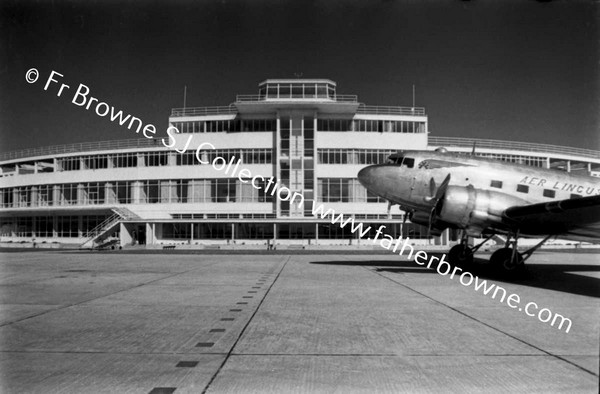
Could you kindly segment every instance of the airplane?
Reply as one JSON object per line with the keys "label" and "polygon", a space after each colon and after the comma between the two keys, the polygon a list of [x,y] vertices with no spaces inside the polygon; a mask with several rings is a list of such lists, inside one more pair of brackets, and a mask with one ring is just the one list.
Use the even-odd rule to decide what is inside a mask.
{"label": "airplane", "polygon": [[[369,191],[388,200],[391,206],[398,204],[405,213],[404,219],[428,227],[431,234],[438,235],[445,229],[460,229],[460,242],[449,250],[447,257],[451,264],[464,267],[472,267],[474,253],[486,242],[497,234],[507,236],[505,245],[492,254],[489,261],[498,272],[511,275],[522,269],[526,260],[551,237],[578,241],[600,243],[600,178],[484,158],[466,154],[448,152],[445,148],[439,148],[434,151],[400,151],[389,156],[387,163],[368,166],[358,172],[358,181]],[[544,238],[537,244],[521,254],[516,247],[520,237]],[[469,246],[469,237],[486,237],[484,241],[474,246]]]}

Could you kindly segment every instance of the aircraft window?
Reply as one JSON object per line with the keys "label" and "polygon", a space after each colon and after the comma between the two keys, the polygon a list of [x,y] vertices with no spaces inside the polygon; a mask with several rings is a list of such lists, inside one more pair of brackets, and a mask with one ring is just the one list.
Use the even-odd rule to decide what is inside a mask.
{"label": "aircraft window", "polygon": [[576,198],[580,198],[583,196],[579,194],[570,194],[570,197],[571,199]]}
{"label": "aircraft window", "polygon": [[523,185],[519,184],[518,186],[517,184],[517,192],[526,193],[530,192],[529,191],[529,186],[525,185]]}
{"label": "aircraft window", "polygon": [[402,162],[402,165],[404,165],[408,167],[409,168],[413,168],[414,166],[414,161],[416,161],[412,158],[406,158],[406,156]]}
{"label": "aircraft window", "polygon": [[504,182],[496,180],[492,180],[490,186],[496,188],[502,188]]}
{"label": "aircraft window", "polygon": [[553,190],[548,189],[544,189],[543,192],[543,196],[545,197],[554,198],[555,196],[555,191]]}
{"label": "aircraft window", "polygon": [[403,156],[402,156],[395,154],[389,156],[387,162],[389,164],[396,164],[400,165],[402,162]]}

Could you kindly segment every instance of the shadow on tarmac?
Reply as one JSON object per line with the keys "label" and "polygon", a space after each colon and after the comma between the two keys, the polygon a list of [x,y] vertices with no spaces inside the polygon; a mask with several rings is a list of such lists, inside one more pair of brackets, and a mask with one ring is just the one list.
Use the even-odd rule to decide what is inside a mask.
{"label": "shadow on tarmac", "polygon": [[[475,258],[472,266],[464,269],[479,277],[501,282],[510,283],[591,297],[600,298],[600,279],[584,275],[578,275],[577,272],[600,272],[600,265],[554,264],[525,264],[524,268],[508,276],[503,273],[499,273],[494,267],[489,264],[487,259]],[[310,264],[372,267],[378,272],[388,272],[396,274],[414,273],[431,274],[437,274],[437,264],[432,264],[432,268],[417,265],[414,261],[376,260],[355,260],[343,261],[338,260],[334,261],[315,261]],[[440,258],[442,254],[433,253],[429,255]]]}

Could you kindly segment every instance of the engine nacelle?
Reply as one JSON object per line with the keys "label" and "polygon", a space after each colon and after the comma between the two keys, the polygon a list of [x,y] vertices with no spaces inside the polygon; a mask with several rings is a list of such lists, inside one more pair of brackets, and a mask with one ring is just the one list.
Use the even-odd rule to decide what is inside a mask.
{"label": "engine nacelle", "polygon": [[444,222],[453,224],[460,228],[479,231],[489,226],[493,227],[502,224],[502,213],[509,207],[516,205],[522,205],[527,202],[523,199],[500,192],[488,190],[476,189],[470,185],[465,187],[461,186],[448,186],[443,198],[438,203],[436,210],[436,218]]}

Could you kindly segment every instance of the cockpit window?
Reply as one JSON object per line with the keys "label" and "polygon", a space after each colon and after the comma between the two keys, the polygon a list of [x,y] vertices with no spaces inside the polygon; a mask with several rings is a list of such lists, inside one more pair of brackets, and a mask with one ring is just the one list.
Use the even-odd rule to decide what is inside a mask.
{"label": "cockpit window", "polygon": [[390,164],[394,164],[408,167],[409,168],[413,168],[415,160],[412,158],[405,157],[399,154],[395,154],[393,155],[389,155],[387,163]]}

